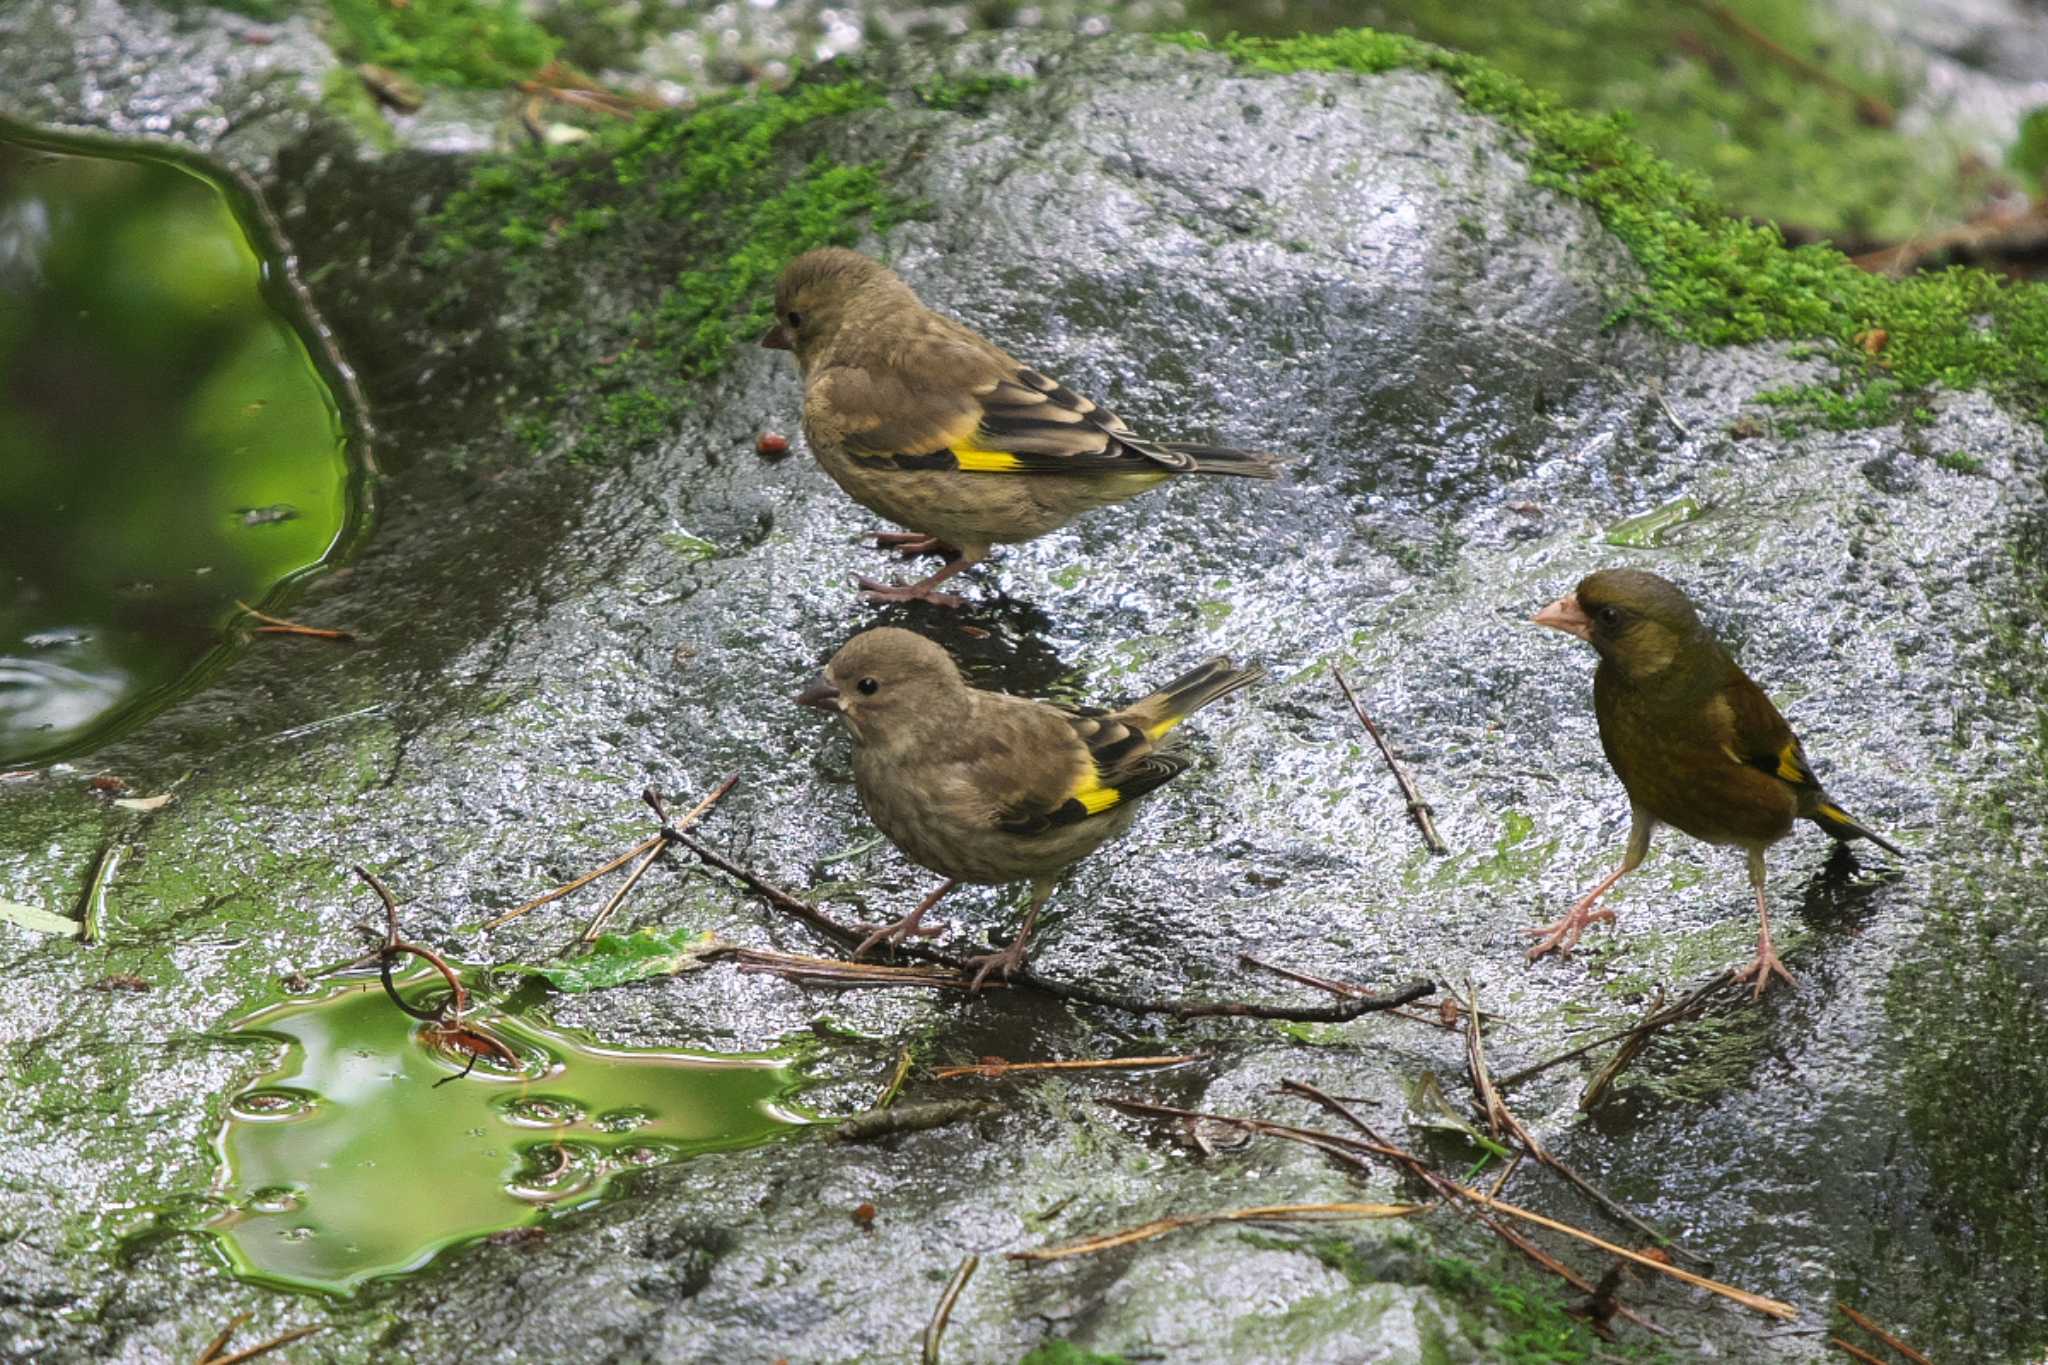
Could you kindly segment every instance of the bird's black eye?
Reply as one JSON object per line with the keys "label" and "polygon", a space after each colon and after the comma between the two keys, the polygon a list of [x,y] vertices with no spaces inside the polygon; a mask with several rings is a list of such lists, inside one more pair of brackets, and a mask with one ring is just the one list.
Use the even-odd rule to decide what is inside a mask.
{"label": "bird's black eye", "polygon": [[878,689],[879,685],[877,680],[872,677],[862,677],[856,684],[858,691],[864,695],[873,695]]}
{"label": "bird's black eye", "polygon": [[786,319],[790,327],[795,328],[800,328],[802,324],[802,316],[798,311],[792,310],[786,314]]}
{"label": "bird's black eye", "polygon": [[1605,605],[1596,610],[1595,615],[1600,624],[1611,628],[1620,622],[1622,614],[1619,608],[1612,605]]}

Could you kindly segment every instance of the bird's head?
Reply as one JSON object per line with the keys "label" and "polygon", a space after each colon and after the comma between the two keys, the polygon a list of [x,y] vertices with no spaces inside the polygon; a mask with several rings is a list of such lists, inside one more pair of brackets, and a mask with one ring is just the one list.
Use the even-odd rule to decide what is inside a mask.
{"label": "bird's head", "polygon": [[1678,588],[1658,575],[1633,568],[1597,571],[1583,579],[1571,593],[1550,604],[1534,617],[1534,622],[1584,639],[1631,681],[1641,681],[1661,673],[1704,636],[1704,628],[1690,602]]}
{"label": "bird's head", "polygon": [[775,322],[759,341],[762,348],[790,350],[806,374],[855,309],[878,294],[911,296],[908,287],[887,267],[863,254],[842,248],[822,248],[798,256],[784,268],[776,287]]}
{"label": "bird's head", "polygon": [[938,645],[908,630],[886,627],[867,630],[847,642],[828,663],[817,681],[794,699],[800,703],[839,714],[860,743],[886,745],[926,724],[943,721],[957,709],[968,691],[950,655]]}

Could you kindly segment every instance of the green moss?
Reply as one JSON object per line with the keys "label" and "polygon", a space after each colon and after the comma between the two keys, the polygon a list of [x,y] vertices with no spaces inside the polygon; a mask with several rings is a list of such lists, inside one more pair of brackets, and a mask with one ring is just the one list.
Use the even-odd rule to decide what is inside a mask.
{"label": "green moss", "polygon": [[[1894,281],[1859,270],[1840,253],[1823,245],[1788,248],[1775,226],[1731,218],[1706,181],[1659,158],[1632,135],[1626,119],[1574,112],[1485,60],[1396,34],[1349,29],[1321,37],[1211,40],[1200,35],[1172,35],[1170,40],[1200,50],[1219,50],[1249,68],[1269,72],[1426,70],[1442,76],[1474,111],[1499,119],[1521,134],[1532,180],[1586,203],[1635,256],[1647,279],[1617,313],[1702,344],[1717,345],[1781,340],[1821,343],[1840,369],[1835,384],[1775,397],[1816,407],[1823,421],[1853,426],[1898,419],[1930,387],[1983,388],[2036,405],[2048,392],[2048,287],[2008,282],[1979,270],[1952,269]],[[1887,334],[1882,353],[1873,357],[1860,342],[1875,330]]]}
{"label": "green moss", "polygon": [[338,27],[337,48],[348,59],[391,67],[425,82],[462,87],[498,89],[527,78],[556,57],[557,41],[526,14],[520,0],[414,0],[402,6],[379,0],[327,0]]}
{"label": "green moss", "polygon": [[[554,388],[513,421],[529,445],[543,429],[571,458],[595,458],[654,443],[668,433],[697,383],[723,370],[769,323],[773,279],[790,258],[815,246],[852,243],[865,230],[884,231],[910,209],[886,188],[879,166],[842,164],[821,156],[803,159],[791,146],[800,129],[885,105],[884,93],[864,81],[842,81],[719,100],[686,115],[656,114],[567,150],[531,151],[485,161],[429,221],[437,236],[428,260],[463,279],[441,306],[458,309],[483,275],[512,316],[578,316],[584,325],[526,337],[527,358],[559,376]],[[652,294],[647,284],[647,260],[674,263],[674,273]]]}
{"label": "green moss", "polygon": [[1967,475],[1981,475],[1986,469],[1985,461],[1980,457],[1961,451],[1952,451],[1937,456],[1937,463],[1944,468]]}
{"label": "green moss", "polygon": [[1305,1254],[1313,1257],[1325,1266],[1341,1275],[1355,1288],[1378,1283],[1383,1277],[1368,1258],[1364,1249],[1351,1239],[1335,1234],[1314,1237],[1292,1238],[1256,1232],[1240,1233],[1240,1240],[1256,1248]]}
{"label": "green moss", "polygon": [[1048,1341],[1035,1347],[1018,1361],[1018,1365],[1130,1365],[1123,1355],[1096,1352],[1065,1341]]}
{"label": "green moss", "polygon": [[322,82],[321,106],[348,125],[371,146],[387,151],[395,149],[399,142],[393,129],[359,75],[349,67],[336,67],[328,72]]}
{"label": "green moss", "polygon": [[929,108],[967,113],[979,113],[987,109],[995,97],[1029,87],[1032,83],[1031,78],[996,74],[990,74],[951,79],[936,79],[915,87],[913,92],[922,103]]}

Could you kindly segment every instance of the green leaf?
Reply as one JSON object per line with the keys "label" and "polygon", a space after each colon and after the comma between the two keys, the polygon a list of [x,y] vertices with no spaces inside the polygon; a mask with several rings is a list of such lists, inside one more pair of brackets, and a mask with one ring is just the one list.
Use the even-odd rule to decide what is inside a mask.
{"label": "green leaf", "polygon": [[6,900],[0,900],[0,919],[11,921],[28,929],[44,933],[77,935],[82,927],[78,921],[49,911]]}
{"label": "green leaf", "polygon": [[708,931],[664,930],[648,927],[627,935],[602,935],[584,954],[564,962],[548,964],[512,964],[508,969],[542,977],[558,990],[578,994],[654,977],[673,975],[705,966],[712,956],[732,946]]}

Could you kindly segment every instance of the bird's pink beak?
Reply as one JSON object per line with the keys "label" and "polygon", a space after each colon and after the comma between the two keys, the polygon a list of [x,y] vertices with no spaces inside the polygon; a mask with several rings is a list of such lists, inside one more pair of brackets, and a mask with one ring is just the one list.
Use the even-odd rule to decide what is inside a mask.
{"label": "bird's pink beak", "polygon": [[1575,593],[1565,595],[1538,612],[1532,619],[1535,624],[1559,630],[1590,642],[1592,620],[1581,607]]}
{"label": "bird's pink beak", "polygon": [[826,711],[836,711],[842,691],[827,678],[821,676],[813,685],[796,695],[793,700],[799,704]]}
{"label": "bird's pink beak", "polygon": [[793,350],[792,340],[786,328],[778,323],[763,334],[759,342],[760,347],[767,349],[786,350]]}

